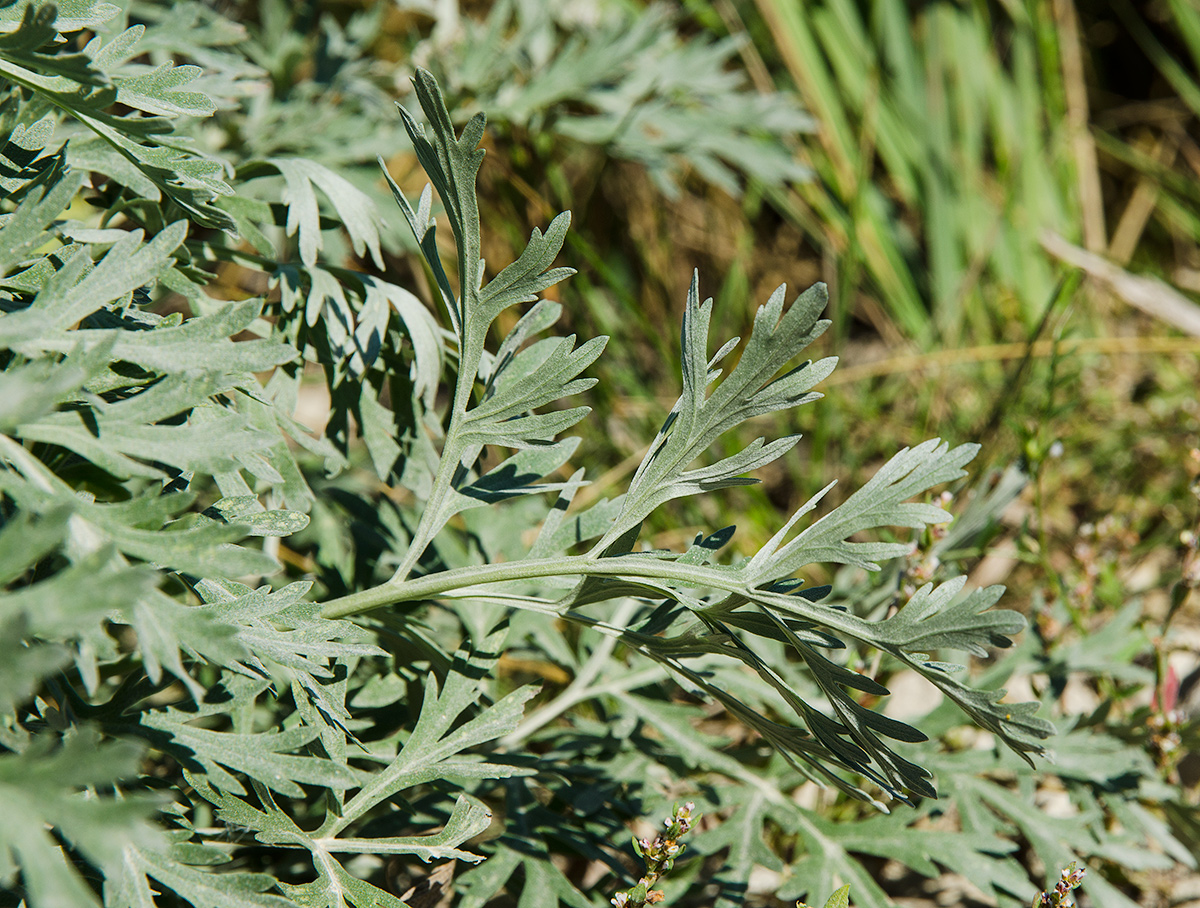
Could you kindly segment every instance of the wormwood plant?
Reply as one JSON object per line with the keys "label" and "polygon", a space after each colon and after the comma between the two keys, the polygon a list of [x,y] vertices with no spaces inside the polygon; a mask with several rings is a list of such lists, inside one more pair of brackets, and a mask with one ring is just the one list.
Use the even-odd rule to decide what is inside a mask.
{"label": "wormwood plant", "polygon": [[[510,265],[490,274],[483,263],[475,180],[482,162],[483,115],[456,133],[434,79],[422,71],[414,83],[430,131],[401,115],[453,234],[457,267],[444,269],[429,189],[414,208],[394,182],[391,189],[416,237],[450,328],[441,330],[411,293],[370,273],[350,273],[320,259],[323,231],[341,226],[360,253],[376,256],[377,233],[353,188],[313,161],[281,157],[234,166],[188,141],[175,121],[212,112],[199,67],[141,63],[142,27],[112,28],[116,7],[83,1],[63,8],[25,3],[0,5],[0,186],[0,520],[0,883],[28,906],[394,906],[422,860],[484,862],[456,884],[469,907],[522,887],[522,905],[593,904],[550,859],[549,835],[624,876],[605,844],[657,785],[648,753],[723,772],[743,803],[738,822],[697,836],[703,854],[732,843],[721,899],[734,899],[761,853],[752,846],[768,816],[802,838],[821,830],[774,787],[692,728],[690,709],[665,697],[676,686],[714,700],[770,744],[787,773],[824,778],[861,800],[933,798],[930,774],[888,743],[922,741],[920,730],[871,710],[852,693],[888,694],[842,656],[872,648],[915,670],[1018,755],[1039,753],[1051,726],[997,691],[969,688],[936,651],[985,652],[1022,628],[1020,616],[993,609],[999,588],[964,593],[961,579],[923,587],[886,620],[864,618],[796,575],[816,561],[868,568],[911,549],[908,542],[864,541],[860,534],[884,527],[920,528],[950,515],[911,498],[959,477],[976,448],[931,441],[897,454],[862,488],[820,516],[818,494],[750,558],[724,554],[734,528],[716,528],[682,552],[648,549],[638,538],[645,517],[671,500],[755,481],[745,474],[794,451],[799,436],[759,441],[714,462],[705,455],[723,433],[743,421],[811,402],[834,359],[791,365],[824,328],[820,285],[789,303],[782,287],[757,311],[749,338],[709,349],[710,306],[694,280],[684,315],[682,393],[622,496],[571,509],[585,478],[566,468],[579,442],[558,437],[588,413],[557,401],[586,391],[605,340],[546,337],[561,308],[538,295],[570,273],[554,267],[570,218],[560,214]],[[357,419],[376,473],[402,492],[367,509],[343,471],[349,419],[318,439],[291,418],[303,359],[318,363]],[[532,647],[570,669],[571,684],[524,715],[538,688],[509,683],[502,658]],[[277,297],[225,303],[205,293],[213,267],[251,261],[274,281]],[[532,795],[566,773],[573,823]],[[558,717],[598,696],[597,713],[573,715],[569,738],[549,735]],[[283,177],[284,205],[255,201],[263,175]],[[168,290],[190,315],[160,313]],[[495,824],[504,830],[492,844],[471,846]],[[275,248],[295,235],[299,262]],[[616,749],[627,771],[600,767]],[[322,216],[315,188],[333,201]]]}
{"label": "wormwood plant", "polygon": [[[648,514],[670,500],[755,482],[744,475],[794,450],[800,436],[756,440],[735,454],[697,466],[721,434],[744,420],[815,401],[812,388],[835,368],[835,357],[783,369],[830,324],[818,318],[828,298],[818,284],[786,306],[783,286],[756,312],[751,334],[727,376],[719,366],[741,343],[732,338],[710,356],[708,330],[712,300],[702,301],[694,278],[681,326],[682,391],[623,494],[568,517],[572,498],[584,482],[581,470],[562,483],[544,480],[567,463],[577,442],[555,438],[587,415],[586,407],[535,411],[596,382],[578,377],[603,352],[604,337],[575,346],[575,337],[529,340],[554,323],[560,307],[536,296],[571,272],[550,266],[562,245],[570,215],[560,214],[543,234],[536,229],[520,258],[485,282],[474,188],[485,118],[478,114],[457,136],[433,78],[422,71],[415,80],[418,98],[432,126],[432,138],[402,110],[418,158],[444,203],[456,244],[460,293],[456,295],[441,265],[428,186],[415,211],[395,183],[392,192],[419,240],[452,326],[458,354],[457,379],[440,446],[414,443],[411,454],[430,475],[420,519],[391,580],[324,604],[322,615],[339,620],[405,601],[460,598],[532,610],[606,631],[721,703],[788,755],[857,797],[871,798],[838,770],[867,777],[891,797],[936,796],[927,772],[898,755],[884,740],[923,741],[919,731],[862,706],[846,690],[886,695],[885,687],[827,658],[820,650],[841,649],[846,638],[888,653],[924,676],[1018,753],[1039,753],[1050,727],[1033,716],[1038,704],[1002,704],[1002,691],[975,691],[954,678],[959,666],[932,660],[928,653],[943,647],[982,655],[1024,626],[1018,614],[990,608],[1003,592],[999,586],[962,595],[963,580],[922,587],[901,611],[884,621],[870,622],[820,604],[828,588],[806,588],[795,572],[818,561],[878,570],[877,562],[909,552],[909,543],[851,541],[864,530],[892,526],[919,528],[951,517],[943,508],[907,499],[961,476],[977,445],[950,446],[935,439],[899,453],[845,503],[798,529],[832,486],[807,501],[755,556],[722,563],[718,553],[732,538],[733,526],[698,539],[686,552],[640,550],[639,531]],[[551,490],[559,493],[528,553],[516,560],[440,570],[418,569],[426,550],[452,517],[468,509]],[[689,659],[715,653],[743,662],[778,691],[809,733],[760,716],[689,668]],[[831,707],[828,713],[813,707],[752,650],[754,637],[783,641],[805,665]],[[611,624],[585,607],[632,597],[657,604],[623,626]],[[502,311],[520,303],[534,303],[490,355],[484,350],[489,332]],[[479,458],[488,444],[518,450],[486,471]]]}

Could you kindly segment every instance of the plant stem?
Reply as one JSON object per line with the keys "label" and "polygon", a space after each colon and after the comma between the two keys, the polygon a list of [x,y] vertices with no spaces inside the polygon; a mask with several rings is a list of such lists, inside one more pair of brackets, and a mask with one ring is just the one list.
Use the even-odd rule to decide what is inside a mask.
{"label": "plant stem", "polygon": [[734,593],[741,588],[738,584],[730,585],[727,573],[690,565],[679,565],[650,558],[599,559],[586,556],[565,556],[556,558],[485,564],[458,568],[399,582],[395,580],[330,601],[321,611],[325,618],[346,618],[399,602],[436,598],[440,595],[470,586],[557,576],[613,576],[676,580],[692,587],[718,585]]}
{"label": "plant stem", "polygon": [[[462,594],[469,587],[550,577],[612,577],[646,581],[647,594],[655,596],[678,596],[677,591],[663,582],[690,589],[707,588],[741,596],[753,601],[761,597],[774,609],[786,598],[786,610],[798,617],[873,646],[881,645],[875,623],[793,596],[785,596],[753,588],[738,572],[723,568],[678,563],[644,554],[604,558],[584,555],[467,566],[403,581],[390,580],[378,586],[332,600],[323,607],[321,616],[331,619],[349,618],[395,603],[436,598],[448,593]],[[557,612],[564,615],[570,608],[570,602],[555,605]],[[519,596],[509,603],[516,608],[526,607]],[[539,602],[539,612],[548,610]]]}
{"label": "plant stem", "polygon": [[407,578],[432,540],[445,524],[445,520],[438,517],[445,505],[453,484],[453,477],[461,458],[461,448],[457,445],[451,445],[461,414],[457,408],[452,417],[451,426],[447,433],[447,446],[443,449],[430,494],[404,558],[388,584],[400,585],[408,582]]}
{"label": "plant stem", "polygon": [[[523,721],[515,730],[501,740],[501,747],[511,749],[576,704],[589,699],[600,693],[600,689],[590,686],[608,664],[608,660],[618,641],[618,637],[606,636],[602,638],[581,670],[566,688],[557,696]],[[618,627],[625,625],[636,613],[640,605],[635,600],[625,600],[612,617],[611,623]],[[661,669],[656,668],[651,672],[645,672],[623,678],[622,682],[648,675],[646,682],[661,674]],[[621,689],[629,688],[623,683]]]}

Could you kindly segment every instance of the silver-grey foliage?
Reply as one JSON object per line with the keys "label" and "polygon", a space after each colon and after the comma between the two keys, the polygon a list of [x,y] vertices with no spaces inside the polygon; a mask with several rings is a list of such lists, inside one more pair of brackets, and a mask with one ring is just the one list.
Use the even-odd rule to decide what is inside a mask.
{"label": "silver-grey foliage", "polygon": [[[807,589],[795,575],[808,564],[837,563],[878,570],[878,561],[907,553],[907,544],[851,540],[865,531],[894,526],[917,528],[951,519],[943,509],[909,499],[961,476],[977,445],[950,446],[935,439],[896,454],[869,482],[824,516],[812,518],[824,491],[802,507],[757,555],[729,564],[715,560],[730,532],[699,540],[687,553],[637,550],[638,529],[655,508],[674,498],[756,481],[744,475],[792,451],[799,436],[756,441],[727,458],[693,468],[722,434],[749,418],[815,401],[811,388],[834,369],[834,358],[785,369],[829,324],[818,319],[827,297],[819,284],[785,307],[786,289],[781,286],[756,313],[751,334],[727,376],[719,365],[739,347],[736,337],[710,355],[709,328],[712,300],[701,301],[696,278],[689,293],[682,330],[683,390],[621,499],[592,506],[605,515],[570,541],[596,541],[586,554],[562,554],[540,541],[525,559],[413,575],[427,548],[453,515],[464,509],[524,494],[563,490],[551,515],[555,524],[584,480],[578,472],[566,483],[547,481],[570,457],[575,445],[553,439],[588,413],[584,407],[534,412],[559,397],[584,391],[593,380],[576,378],[601,352],[602,340],[574,347],[574,338],[523,345],[557,313],[535,305],[485,364],[485,339],[498,314],[514,304],[535,302],[537,293],[570,273],[550,266],[565,237],[566,215],[556,218],[543,236],[537,229],[518,260],[486,282],[474,182],[482,161],[483,114],[478,114],[457,135],[435,79],[421,71],[414,80],[430,133],[401,111],[419,159],[444,203],[458,252],[458,297],[445,276],[433,234],[428,190],[415,213],[393,182],[393,191],[427,257],[457,342],[459,371],[440,452],[425,448],[433,480],[411,539],[391,582],[326,603],[323,614],[340,619],[401,602],[435,598],[477,597],[537,610],[603,629],[718,700],[788,755],[859,797],[872,797],[838,769],[867,777],[893,798],[936,795],[927,771],[895,752],[886,740],[921,741],[921,731],[860,705],[848,691],[885,695],[885,687],[824,655],[852,641],[891,654],[916,670],[1017,753],[1039,753],[1052,726],[1033,715],[1038,704],[1003,704],[1004,691],[974,691],[951,676],[952,668],[927,654],[938,648],[982,653],[1023,629],[1018,613],[988,608],[999,598],[999,587],[960,596],[961,580],[924,588],[895,616],[872,622],[821,604],[822,590]],[[687,660],[713,653],[744,662],[776,690],[802,725],[783,725],[743,705],[690,668]],[[784,641],[809,669],[831,709],[822,711],[809,703],[754,651],[754,637]],[[630,597],[661,605],[639,624],[612,625],[581,608]],[[481,476],[473,469],[486,443],[519,450]],[[571,577],[578,579],[567,591],[554,590]],[[479,380],[486,392],[474,400]],[[536,361],[521,369],[522,356]]]}
{"label": "silver-grey foliage", "polygon": [[[960,476],[975,448],[930,442],[902,452],[840,506],[822,513],[817,495],[751,558],[721,557],[733,528],[717,529],[682,552],[643,551],[641,523],[669,500],[753,481],[746,474],[794,450],[797,437],[757,441],[716,462],[704,461],[715,440],[744,420],[810,402],[834,361],[792,364],[823,329],[824,289],[812,288],[789,305],[782,287],[758,312],[748,340],[710,349],[710,306],[693,283],[683,324],[683,390],[623,496],[572,510],[584,474],[562,475],[580,440],[559,435],[589,414],[571,398],[588,389],[605,340],[546,337],[561,307],[538,296],[570,272],[554,266],[570,220],[561,214],[505,269],[484,268],[476,194],[482,115],[457,134],[432,76],[415,80],[430,131],[403,120],[453,230],[458,262],[452,282],[439,256],[432,191],[415,204],[391,186],[424,256],[446,327],[406,288],[330,261],[336,242],[378,265],[386,248],[371,199],[326,163],[282,154],[260,114],[259,152],[238,160],[200,152],[188,129],[264,73],[230,50],[240,31],[202,5],[173,4],[177,27],[129,25],[123,9],[95,0],[0,5],[0,562],[0,884],[32,908],[51,906],[400,906],[396,896],[358,872],[369,856],[483,862],[473,842],[491,823],[481,796],[504,790],[507,837],[462,885],[465,905],[482,905],[522,867],[528,904],[588,903],[549,858],[542,814],[523,777],[577,760],[519,750],[580,701],[603,696],[627,710],[614,725],[628,739],[639,722],[655,723],[672,758],[735,781],[743,814],[711,837],[740,875],[762,858],[764,817],[803,837],[820,833],[819,822],[693,728],[687,708],[647,694],[668,677],[719,702],[805,772],[823,774],[856,796],[911,798],[933,793],[926,773],[887,743],[920,740],[920,731],[865,707],[852,693],[887,691],[839,659],[845,644],[875,648],[912,667],[1019,754],[1038,752],[1050,728],[1023,705],[963,685],[933,651],[983,652],[1021,629],[1019,616],[994,609],[997,589],[963,593],[959,581],[924,588],[888,620],[861,619],[796,577],[814,561],[871,567],[908,547],[862,539],[877,527],[921,527],[949,516],[911,498]],[[531,641],[573,673],[561,696],[524,715],[536,688],[497,682],[502,657]],[[293,419],[305,361],[321,366],[334,399],[335,423],[319,436]],[[204,292],[214,270],[232,263],[254,268],[274,295],[227,302]],[[378,479],[404,488],[395,496],[354,494],[363,474],[345,471],[352,413]],[[211,68],[146,62],[141,53],[186,52]],[[615,734],[605,723],[572,716],[580,741]],[[575,649],[558,630],[559,620],[596,631]],[[264,67],[288,56],[286,39],[254,50]],[[250,848],[271,856],[266,872],[248,872],[238,859]],[[265,27],[287,15],[285,3],[262,4]],[[330,52],[356,53],[349,38],[333,29]],[[996,845],[984,831],[971,837],[972,856]],[[169,293],[191,313],[158,314]],[[619,65],[652,36],[643,24]],[[514,326],[493,350],[487,342],[500,322]],[[613,656],[618,641],[635,654],[627,667]],[[457,369],[450,394],[438,394],[449,366]],[[75,201],[92,201],[102,214],[79,214]],[[622,759],[651,759],[631,745]],[[298,865],[313,872],[281,882]]]}

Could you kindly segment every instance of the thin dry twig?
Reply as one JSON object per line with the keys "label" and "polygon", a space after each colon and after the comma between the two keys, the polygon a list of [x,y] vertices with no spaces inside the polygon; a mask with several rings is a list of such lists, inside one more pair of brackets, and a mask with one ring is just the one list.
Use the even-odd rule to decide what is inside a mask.
{"label": "thin dry twig", "polygon": [[1077,16],[1073,0],[1055,0],[1053,7],[1059,30],[1063,84],[1067,106],[1067,124],[1077,169],[1084,240],[1087,249],[1094,252],[1102,251],[1106,245],[1106,234],[1103,199],[1095,145],[1089,130],[1089,110],[1082,50]]}
{"label": "thin dry twig", "polygon": [[1041,236],[1041,245],[1050,254],[1061,261],[1085,271],[1088,275],[1104,284],[1116,295],[1131,305],[1191,335],[1200,337],[1200,307],[1158,278],[1132,274],[1104,258],[1074,245],[1053,231],[1044,231]]}
{"label": "thin dry twig", "polygon": [[1197,338],[1157,337],[1107,337],[1037,341],[1031,345],[1023,342],[985,345],[920,354],[908,354],[861,365],[840,368],[822,382],[820,387],[827,388],[897,373],[913,373],[927,368],[1016,359],[1027,355],[1042,358],[1054,355],[1143,355],[1185,353],[1200,353],[1200,342]]}
{"label": "thin dry twig", "polygon": [[766,64],[749,36],[743,20],[731,0],[715,0],[714,7],[730,35],[742,38],[738,46],[738,52],[757,91],[764,94],[774,92],[776,88]]}
{"label": "thin dry twig", "polygon": [[[1158,181],[1146,174],[1139,178],[1114,231],[1107,252],[1109,258],[1123,266],[1131,260],[1147,224],[1157,205],[1160,189]],[[1155,143],[1151,156],[1167,169],[1174,164],[1180,146],[1180,137],[1178,133],[1168,132]]]}

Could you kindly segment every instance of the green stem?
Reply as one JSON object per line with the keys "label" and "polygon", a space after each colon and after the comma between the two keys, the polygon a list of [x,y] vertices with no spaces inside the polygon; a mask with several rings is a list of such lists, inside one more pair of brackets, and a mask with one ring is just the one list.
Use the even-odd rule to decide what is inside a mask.
{"label": "green stem", "polygon": [[433,539],[446,523],[446,518],[441,516],[452,488],[454,475],[460,462],[463,449],[453,441],[461,414],[457,407],[457,400],[462,390],[461,385],[456,395],[456,407],[447,435],[447,442],[442,452],[429,496],[423,507],[421,517],[402,561],[389,582],[383,586],[408,584],[407,578]]}
{"label": "green stem", "polygon": [[[469,407],[484,349],[484,335],[469,330],[468,320],[477,308],[477,291],[471,290],[468,294],[468,278],[460,262],[460,293],[469,303],[460,307],[459,365],[449,426],[430,494],[425,504],[416,530],[403,560],[391,579],[392,584],[404,582],[418,562],[421,556],[449,518],[445,510],[448,498],[453,490],[454,478],[467,447],[460,439],[462,425]],[[476,235],[478,227],[476,214]]]}
{"label": "green stem", "polygon": [[[558,558],[487,564],[453,569],[409,580],[392,580],[370,589],[350,594],[327,603],[322,611],[323,617],[334,619],[350,617],[400,602],[435,598],[442,594],[472,586],[556,576],[628,576],[661,577],[670,576],[662,570],[678,566],[647,559],[646,569],[638,571],[630,559],[596,559],[585,556],[566,556]],[[690,566],[674,573],[691,583],[700,569]]]}
{"label": "green stem", "polygon": [[[601,689],[590,686],[609,664],[609,659],[618,641],[618,637],[606,635],[602,638],[581,670],[567,687],[551,701],[529,716],[513,731],[500,741],[502,748],[511,750],[541,728],[578,703],[583,702],[597,695]],[[620,628],[631,620],[640,606],[636,601],[626,600],[612,617],[612,624]],[[657,667],[650,671],[631,676],[627,675],[617,680],[624,683],[636,678],[636,685],[644,684],[660,675],[662,670]],[[630,689],[623,686],[618,689]]]}
{"label": "green stem", "polygon": [[[667,670],[659,666],[621,676],[602,684],[566,691],[541,710],[535,713],[510,734],[499,741],[502,750],[512,751],[540,729],[576,705],[602,696],[622,693],[669,678]],[[608,637],[615,642],[617,637]]]}
{"label": "green stem", "polygon": [[[615,577],[672,583],[676,587],[713,589],[755,600],[761,592],[749,587],[738,574],[727,569],[671,562],[649,555],[632,555],[604,558],[583,555],[469,566],[402,581],[395,580],[330,601],[322,608],[322,616],[331,619],[348,618],[396,603],[437,598],[448,593],[461,593],[470,587],[551,577]],[[871,622],[796,597],[787,597],[787,611],[873,647],[881,644]],[[657,589],[655,595],[671,595],[670,589]],[[513,600],[513,607],[522,607],[520,600]],[[570,608],[568,604],[560,607],[563,612]]]}

